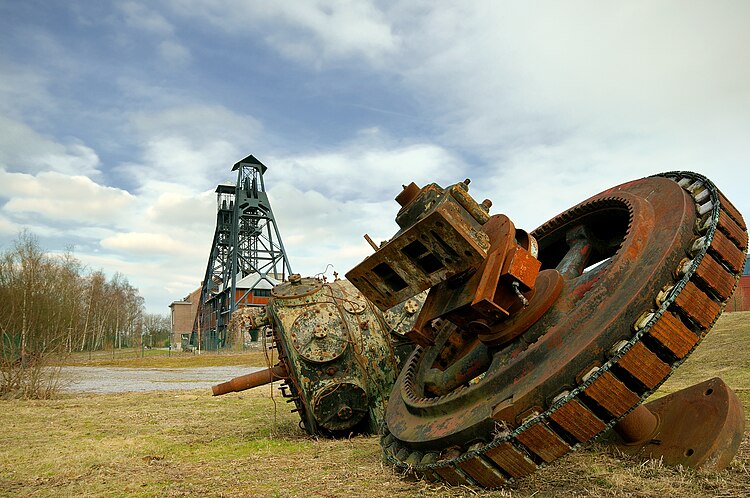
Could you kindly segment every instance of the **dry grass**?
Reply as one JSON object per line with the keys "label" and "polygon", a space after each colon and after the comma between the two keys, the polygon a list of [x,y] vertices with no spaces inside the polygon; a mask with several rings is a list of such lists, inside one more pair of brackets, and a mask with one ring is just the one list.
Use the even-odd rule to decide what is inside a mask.
{"label": "dry grass", "polygon": [[160,350],[147,350],[143,352],[139,349],[116,350],[114,354],[110,351],[90,353],[75,353],[65,358],[60,364],[67,366],[90,366],[136,368],[183,368],[229,366],[249,366],[266,367],[266,358],[264,353],[260,348],[256,350],[243,352],[205,352],[201,354]]}
{"label": "dry grass", "polygon": [[[608,497],[618,496],[721,497],[750,497],[750,431],[746,435],[739,453],[728,471],[709,472],[663,467],[657,462],[640,462],[620,457],[607,447],[599,446],[573,453],[510,488],[493,492],[472,488],[456,488],[403,479],[382,463],[377,437],[357,437],[346,440],[310,439],[298,427],[297,415],[289,413],[289,407],[268,386],[213,399],[207,391],[175,391],[144,394],[92,395],[42,401],[6,401],[0,403],[0,496],[275,496],[336,497],[353,496],[511,496],[518,497],[577,496]],[[663,388],[664,394],[720,374],[737,392],[745,405],[750,407],[750,312],[725,315],[700,348]]]}

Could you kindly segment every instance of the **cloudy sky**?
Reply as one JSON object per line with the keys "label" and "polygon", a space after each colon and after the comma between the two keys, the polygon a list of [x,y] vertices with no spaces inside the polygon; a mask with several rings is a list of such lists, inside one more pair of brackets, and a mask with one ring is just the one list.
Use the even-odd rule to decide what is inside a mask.
{"label": "cloudy sky", "polygon": [[342,274],[370,252],[362,234],[381,240],[395,233],[396,193],[407,182],[449,184],[471,177],[473,196],[494,200],[493,213],[507,213],[520,228],[532,229],[586,197],[625,181],[679,168],[709,175],[741,211],[750,214],[750,1],[581,1],[553,2],[335,1],[274,2],[227,0],[99,1],[0,0],[0,248],[8,248],[21,229],[29,229],[51,253],[70,247],[89,268],[123,272],[146,299],[148,311],[161,313],[200,284],[215,228],[215,185],[233,179],[232,164],[251,153],[268,165],[265,181],[293,270],[307,276],[320,272],[330,263]]}

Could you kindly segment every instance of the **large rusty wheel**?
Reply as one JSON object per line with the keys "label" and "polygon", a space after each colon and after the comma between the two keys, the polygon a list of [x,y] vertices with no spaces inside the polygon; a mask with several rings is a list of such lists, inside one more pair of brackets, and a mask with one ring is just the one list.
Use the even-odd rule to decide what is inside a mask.
{"label": "large rusty wheel", "polygon": [[599,436],[647,398],[691,352],[710,329],[734,290],[745,260],[747,233],[742,217],[708,179],[694,173],[674,172],[627,183],[596,195],[535,229],[546,289],[562,285],[562,290],[548,311],[522,334],[503,335],[502,331],[484,335],[458,328],[447,321],[440,325],[433,347],[418,347],[407,362],[392,391],[386,414],[387,427],[381,441],[387,461],[431,480],[496,487],[516,477],[522,477]]}

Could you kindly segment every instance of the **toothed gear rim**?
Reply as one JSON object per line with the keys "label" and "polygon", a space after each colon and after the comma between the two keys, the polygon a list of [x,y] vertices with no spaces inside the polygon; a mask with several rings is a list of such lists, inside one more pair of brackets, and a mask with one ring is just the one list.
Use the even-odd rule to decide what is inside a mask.
{"label": "toothed gear rim", "polygon": [[[565,256],[565,236],[573,226],[582,225],[595,232],[589,241],[606,239],[606,219],[615,214],[614,230],[609,235],[622,237],[616,250],[606,244],[596,259],[611,257],[608,263],[577,277],[568,277],[559,303],[520,338],[502,349],[488,351],[494,360],[472,385],[459,387],[442,396],[426,397],[422,380],[453,330],[449,324],[442,327],[432,348],[418,348],[408,360],[391,394],[382,441],[386,459],[397,467],[432,480],[495,487],[522,476],[599,436],[657,389],[693,350],[715,322],[733,291],[744,263],[748,235],[741,215],[706,177],[690,172],[672,172],[628,183],[603,192],[554,218],[533,232],[539,243],[543,268],[555,267]],[[497,426],[490,416],[493,408],[511,398],[517,417],[507,430]],[[578,349],[573,368],[559,362],[568,353],[554,353]],[[551,353],[556,362],[544,357]]]}

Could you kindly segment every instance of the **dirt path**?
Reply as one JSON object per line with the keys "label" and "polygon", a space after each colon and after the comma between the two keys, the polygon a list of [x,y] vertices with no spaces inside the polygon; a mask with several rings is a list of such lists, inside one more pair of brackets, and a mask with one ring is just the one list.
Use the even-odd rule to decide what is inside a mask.
{"label": "dirt path", "polygon": [[102,367],[69,366],[62,368],[63,392],[92,393],[141,392],[151,391],[185,389],[208,388],[215,384],[227,381],[234,377],[250,373],[262,369],[257,367],[232,366],[216,367],[152,369]]}

